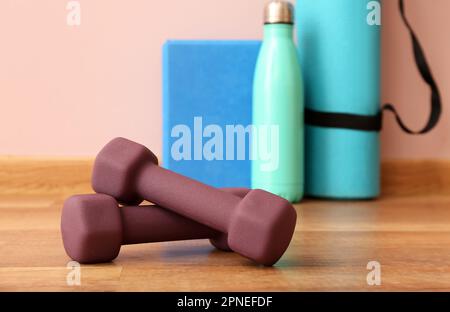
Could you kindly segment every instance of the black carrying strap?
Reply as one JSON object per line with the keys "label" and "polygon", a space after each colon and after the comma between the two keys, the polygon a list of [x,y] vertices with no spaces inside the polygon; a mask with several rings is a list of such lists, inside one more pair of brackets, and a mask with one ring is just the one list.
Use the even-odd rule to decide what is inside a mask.
{"label": "black carrying strap", "polygon": [[382,127],[382,117],[384,111],[389,111],[393,113],[398,123],[402,130],[409,134],[414,134],[418,135],[427,133],[433,129],[438,123],[440,119],[442,111],[441,99],[439,90],[427,61],[423,50],[417,36],[411,26],[406,16],[405,11],[404,0],[399,0],[399,7],[402,18],[410,34],[412,41],[415,60],[418,69],[423,79],[429,86],[431,90],[431,111],[429,119],[425,127],[419,131],[415,131],[406,126],[394,106],[389,103],[384,105],[379,114],[372,116],[368,116],[353,114],[321,112],[309,109],[305,109],[305,122],[310,125],[322,127],[341,128],[366,131],[380,131]]}

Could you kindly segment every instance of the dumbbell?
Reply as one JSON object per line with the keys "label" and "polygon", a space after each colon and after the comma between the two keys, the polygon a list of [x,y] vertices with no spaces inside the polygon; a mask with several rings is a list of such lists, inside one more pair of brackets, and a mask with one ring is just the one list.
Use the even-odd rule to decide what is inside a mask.
{"label": "dumbbell", "polygon": [[111,195],[121,203],[128,204],[137,204],[146,199],[156,204],[228,235],[228,245],[234,251],[258,263],[268,266],[275,264],[288,248],[296,226],[296,211],[288,201],[271,193],[261,190],[252,190],[243,198],[222,191],[158,166],[157,157],[147,148],[139,144],[123,138],[116,138],[107,144],[100,152],[95,160],[92,179],[92,185],[95,192]]}
{"label": "dumbbell", "polygon": [[[226,235],[182,216],[154,205],[142,206],[131,206],[119,207],[117,202],[112,196],[101,194],[93,194],[91,195],[75,195],[65,201],[61,219],[61,230],[64,248],[70,258],[80,263],[95,263],[110,262],[118,256],[122,245],[126,245],[196,239],[209,239],[214,246],[220,250],[229,251]],[[248,193],[248,189],[231,189],[223,189],[242,198]]]}

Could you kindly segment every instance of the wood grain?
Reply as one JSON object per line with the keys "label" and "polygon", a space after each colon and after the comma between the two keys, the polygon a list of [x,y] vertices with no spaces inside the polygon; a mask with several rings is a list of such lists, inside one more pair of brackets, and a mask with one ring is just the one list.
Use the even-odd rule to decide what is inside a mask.
{"label": "wood grain", "polygon": [[25,194],[51,194],[56,195],[92,192],[89,182],[93,163],[93,159],[72,159],[50,158],[30,158],[8,157],[0,157],[0,194],[24,195]]}
{"label": "wood grain", "polygon": [[382,165],[382,170],[381,174],[382,180],[382,191],[384,196],[404,196],[419,195],[423,196],[438,195],[445,195],[450,196],[450,161],[442,160],[410,160],[406,161],[399,160],[395,161],[385,161]]}
{"label": "wood grain", "polygon": [[[96,265],[82,265],[81,270],[81,286],[68,286],[65,279],[70,270],[65,267],[70,260],[65,254],[59,231],[60,211],[65,197],[73,193],[89,192],[89,174],[92,164],[91,160],[39,160],[1,159],[0,165],[0,291],[243,291],[356,290],[365,291],[410,290],[450,291],[450,197],[448,193],[448,177],[439,176],[448,173],[448,165],[430,162],[419,162],[411,167],[411,163],[386,165],[395,184],[385,186],[385,193],[379,200],[355,202],[308,200],[296,206],[299,217],[297,227],[292,244],[280,262],[273,268],[258,267],[236,254],[216,251],[207,241],[178,242],[127,246],[123,247],[120,256],[112,263]],[[380,261],[382,272],[382,286],[368,286],[366,280],[368,271],[366,267],[369,261]]]}
{"label": "wood grain", "polygon": [[[55,158],[40,158],[0,157],[0,194],[67,194],[91,192],[89,181],[94,160],[90,158],[67,159]],[[382,191],[384,196],[437,195],[450,195],[450,161],[440,160],[418,160],[398,161],[392,160],[383,162],[381,175],[382,179]]]}

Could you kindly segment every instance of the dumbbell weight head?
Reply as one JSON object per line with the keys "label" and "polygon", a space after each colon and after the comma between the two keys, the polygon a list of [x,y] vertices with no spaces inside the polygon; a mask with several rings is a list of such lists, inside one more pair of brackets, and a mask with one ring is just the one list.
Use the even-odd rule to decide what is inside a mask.
{"label": "dumbbell weight head", "polygon": [[290,244],[296,224],[297,215],[295,210],[289,202],[285,199],[285,207],[280,207],[280,201],[270,193],[260,190],[251,190],[239,204],[235,210],[229,226],[228,235],[228,244],[233,251],[251,259],[258,259],[258,262],[268,265],[272,265],[278,261]]}
{"label": "dumbbell weight head", "polygon": [[121,215],[117,203],[113,197],[107,195],[97,194],[95,195],[87,195],[73,196],[66,200],[63,209],[61,221],[61,230],[64,247],[70,258],[81,263],[99,263],[112,261],[118,256],[123,240],[123,233]]}
{"label": "dumbbell weight head", "polygon": [[[151,162],[158,166],[158,159],[150,150],[143,146],[123,138],[116,138],[107,144],[97,156],[95,162],[92,175],[92,183],[96,192],[111,195],[121,204],[134,205],[140,204],[143,200],[135,191],[136,188],[135,183],[136,179],[135,175],[141,166]],[[109,156],[114,154],[114,158]]]}

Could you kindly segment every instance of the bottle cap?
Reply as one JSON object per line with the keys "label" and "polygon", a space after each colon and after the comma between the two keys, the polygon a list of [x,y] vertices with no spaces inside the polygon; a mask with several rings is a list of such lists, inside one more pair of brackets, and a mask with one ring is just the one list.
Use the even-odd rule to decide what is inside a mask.
{"label": "bottle cap", "polygon": [[293,24],[294,18],[294,7],[290,2],[281,0],[272,0],[265,6],[264,15],[264,24]]}

